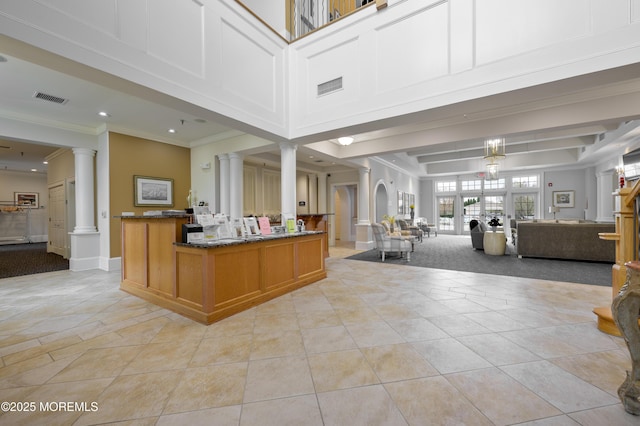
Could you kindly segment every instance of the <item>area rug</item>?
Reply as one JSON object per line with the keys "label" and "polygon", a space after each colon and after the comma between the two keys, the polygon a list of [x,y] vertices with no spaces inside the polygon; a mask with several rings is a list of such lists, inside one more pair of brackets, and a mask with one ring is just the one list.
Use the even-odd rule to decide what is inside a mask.
{"label": "area rug", "polygon": [[16,244],[4,245],[0,245],[0,278],[4,278],[48,272],[69,269],[69,261],[61,256],[51,253],[46,252],[46,243],[41,243]]}
{"label": "area rug", "polygon": [[[513,245],[507,243],[507,253],[503,256],[486,255],[482,250],[473,250],[470,236],[462,236],[441,234],[437,237],[423,238],[423,242],[416,242],[409,263],[406,259],[395,256],[386,257],[385,263],[389,263],[431,268],[510,276],[577,283],[605,286],[611,286],[611,272],[612,264],[607,263],[531,258],[518,258]],[[376,262],[382,262],[376,250],[371,250],[352,255],[346,259]]]}

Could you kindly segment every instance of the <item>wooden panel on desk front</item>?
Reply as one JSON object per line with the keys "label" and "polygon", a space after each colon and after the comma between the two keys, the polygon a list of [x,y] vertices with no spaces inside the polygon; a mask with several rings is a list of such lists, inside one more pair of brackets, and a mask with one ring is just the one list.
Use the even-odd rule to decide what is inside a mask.
{"label": "wooden panel on desk front", "polygon": [[122,250],[123,255],[122,260],[122,279],[142,287],[147,287],[147,228],[146,223],[134,221],[123,221],[122,226],[122,235],[123,247],[127,249]]}
{"label": "wooden panel on desk front", "polygon": [[191,302],[203,308],[203,289],[205,285],[204,278],[206,257],[202,251],[195,250],[191,252],[176,252],[176,298]]}
{"label": "wooden panel on desk front", "polygon": [[265,246],[265,285],[267,290],[272,287],[292,282],[295,278],[295,273],[294,240],[282,240],[284,242]]}
{"label": "wooden panel on desk front", "polygon": [[214,267],[215,284],[214,289],[215,307],[219,307],[222,304],[243,297],[249,297],[261,292],[260,284],[261,271],[260,250],[255,246],[239,246],[225,252],[215,252]]}
{"label": "wooden panel on desk front", "polygon": [[153,220],[148,223],[148,259],[149,264],[148,271],[148,279],[149,287],[168,295],[173,296],[173,275],[174,271],[173,262],[173,248],[172,244],[176,241],[176,223],[171,220]]}
{"label": "wooden panel on desk front", "polygon": [[298,277],[302,277],[307,274],[319,271],[323,269],[323,243],[324,239],[318,240],[302,241],[297,244],[298,266]]}

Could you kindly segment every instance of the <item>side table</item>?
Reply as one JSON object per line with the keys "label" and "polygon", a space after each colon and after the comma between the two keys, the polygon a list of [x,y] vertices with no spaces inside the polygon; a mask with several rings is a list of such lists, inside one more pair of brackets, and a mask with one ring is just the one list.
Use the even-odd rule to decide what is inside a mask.
{"label": "side table", "polygon": [[483,239],[484,253],[490,255],[505,255],[506,249],[506,238],[504,232],[485,231]]}

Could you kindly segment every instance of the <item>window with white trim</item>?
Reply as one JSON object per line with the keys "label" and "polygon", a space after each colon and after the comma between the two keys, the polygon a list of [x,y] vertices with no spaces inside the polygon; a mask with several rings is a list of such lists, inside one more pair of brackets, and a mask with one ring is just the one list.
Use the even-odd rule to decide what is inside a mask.
{"label": "window with white trim", "polygon": [[484,186],[485,190],[493,190],[502,189],[506,188],[506,183],[504,178],[498,178],[500,179],[490,180],[485,180],[484,182]]}
{"label": "window with white trim", "polygon": [[436,183],[436,192],[455,192],[457,187],[456,182],[457,181],[439,181],[437,182]]}
{"label": "window with white trim", "polygon": [[482,180],[478,179],[474,180],[467,180],[461,181],[461,190],[464,191],[481,191],[482,189]]}
{"label": "window with white trim", "polygon": [[539,180],[537,175],[533,175],[531,176],[516,176],[512,177],[512,188],[539,188]]}

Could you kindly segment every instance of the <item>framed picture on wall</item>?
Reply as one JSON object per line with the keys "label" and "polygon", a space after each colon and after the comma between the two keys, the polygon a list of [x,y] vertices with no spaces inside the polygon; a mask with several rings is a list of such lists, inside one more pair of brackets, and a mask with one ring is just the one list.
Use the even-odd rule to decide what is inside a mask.
{"label": "framed picture on wall", "polygon": [[14,205],[18,206],[30,208],[39,208],[39,194],[36,192],[14,192]]}
{"label": "framed picture on wall", "polygon": [[402,191],[398,191],[397,193],[398,211],[397,209],[399,215],[404,213],[403,208],[404,193]]}
{"label": "framed picture on wall", "polygon": [[173,179],[141,176],[134,176],[134,206],[160,206],[171,207],[174,205],[173,196]]}
{"label": "framed picture on wall", "polygon": [[552,196],[552,202],[554,207],[565,208],[573,208],[575,203],[575,191],[553,191]]}

